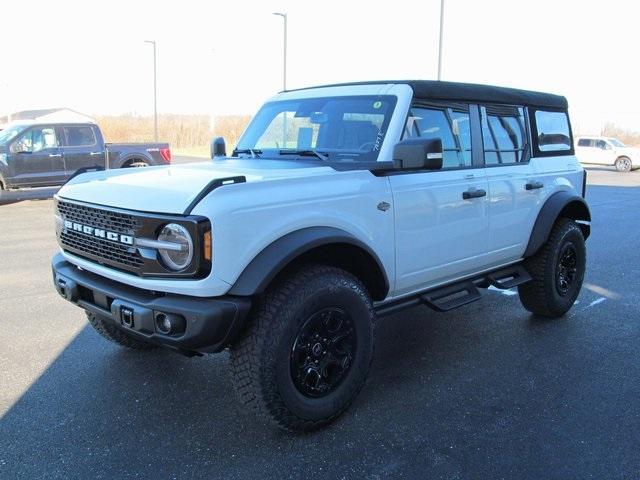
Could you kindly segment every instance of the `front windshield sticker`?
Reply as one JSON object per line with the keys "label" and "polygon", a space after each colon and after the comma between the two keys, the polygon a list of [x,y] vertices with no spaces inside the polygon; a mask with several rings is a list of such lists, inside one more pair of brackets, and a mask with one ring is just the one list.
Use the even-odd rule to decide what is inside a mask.
{"label": "front windshield sticker", "polygon": [[373,104],[373,108],[375,109],[379,109],[382,105],[382,102],[381,101],[377,101]]}

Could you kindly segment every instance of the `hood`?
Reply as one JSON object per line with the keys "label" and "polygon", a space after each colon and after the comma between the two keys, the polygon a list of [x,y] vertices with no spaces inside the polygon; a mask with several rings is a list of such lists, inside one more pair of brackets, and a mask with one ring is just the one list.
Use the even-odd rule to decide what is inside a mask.
{"label": "hood", "polygon": [[616,150],[617,153],[622,153],[632,155],[639,155],[640,153],[640,148],[636,147],[624,146],[626,147],[617,147]]}
{"label": "hood", "polygon": [[[247,182],[255,182],[297,177],[327,174],[335,171],[329,167],[310,162],[255,159],[232,160],[228,159],[189,164],[103,171],[82,174],[74,178],[62,187],[58,193],[58,197],[100,205],[133,210],[158,213],[182,214],[203,190],[214,180],[237,176],[244,176]],[[234,188],[231,185],[219,188]]]}

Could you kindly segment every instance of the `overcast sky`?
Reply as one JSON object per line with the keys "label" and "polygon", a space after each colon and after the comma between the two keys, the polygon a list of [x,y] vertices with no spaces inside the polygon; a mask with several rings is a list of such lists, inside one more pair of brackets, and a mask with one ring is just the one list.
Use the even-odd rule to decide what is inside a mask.
{"label": "overcast sky", "polygon": [[[159,111],[170,113],[251,113],[267,98],[282,88],[282,19],[270,13],[285,10],[289,16],[289,88],[354,80],[409,78],[436,79],[440,0],[349,1],[345,0],[297,1],[293,0],[231,1],[129,1],[16,0],[2,3],[2,66],[0,70],[0,111],[66,106],[89,114],[150,113],[152,109],[152,47],[143,40],[157,39]],[[620,0],[596,1],[542,0],[446,0],[443,79],[494,84],[560,93],[568,97],[575,124],[597,130],[602,121],[613,121],[625,127],[640,130],[640,99],[637,75],[640,11],[635,2]]]}

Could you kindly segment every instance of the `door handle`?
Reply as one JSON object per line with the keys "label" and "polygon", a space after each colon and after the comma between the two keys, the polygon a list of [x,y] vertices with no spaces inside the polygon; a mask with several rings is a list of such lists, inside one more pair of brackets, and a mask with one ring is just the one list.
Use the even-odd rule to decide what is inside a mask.
{"label": "door handle", "polygon": [[525,188],[527,190],[533,190],[543,188],[543,183],[538,181],[533,181],[535,182],[530,182],[526,183]]}
{"label": "door handle", "polygon": [[62,154],[49,154],[49,157],[52,158],[58,157],[62,157]]}
{"label": "door handle", "polygon": [[97,155],[101,155],[104,153],[102,152],[91,152],[88,154],[92,156]]}
{"label": "door handle", "polygon": [[483,189],[474,189],[472,190],[468,190],[462,193],[462,198],[465,200],[473,199],[474,198],[478,198],[486,196],[486,191]]}

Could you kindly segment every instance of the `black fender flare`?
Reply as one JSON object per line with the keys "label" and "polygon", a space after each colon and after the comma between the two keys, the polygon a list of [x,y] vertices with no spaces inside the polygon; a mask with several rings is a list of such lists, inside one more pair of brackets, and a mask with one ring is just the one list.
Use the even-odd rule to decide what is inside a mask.
{"label": "black fender flare", "polygon": [[276,276],[292,262],[307,252],[318,247],[333,245],[348,245],[359,248],[368,254],[376,263],[384,279],[384,288],[388,293],[389,285],[388,277],[382,263],[376,253],[367,245],[351,234],[338,228],[324,226],[303,228],[285,235],[264,248],[245,268],[229,291],[229,295],[248,296],[262,293]]}
{"label": "black fender flare", "polygon": [[[561,191],[553,194],[548,198],[542,207],[535,222],[524,256],[529,257],[535,254],[544,243],[546,242],[557,219],[562,216],[583,222],[591,222],[591,215],[588,206],[584,198],[567,191]],[[586,223],[579,223],[585,239],[590,235],[590,225]]]}

